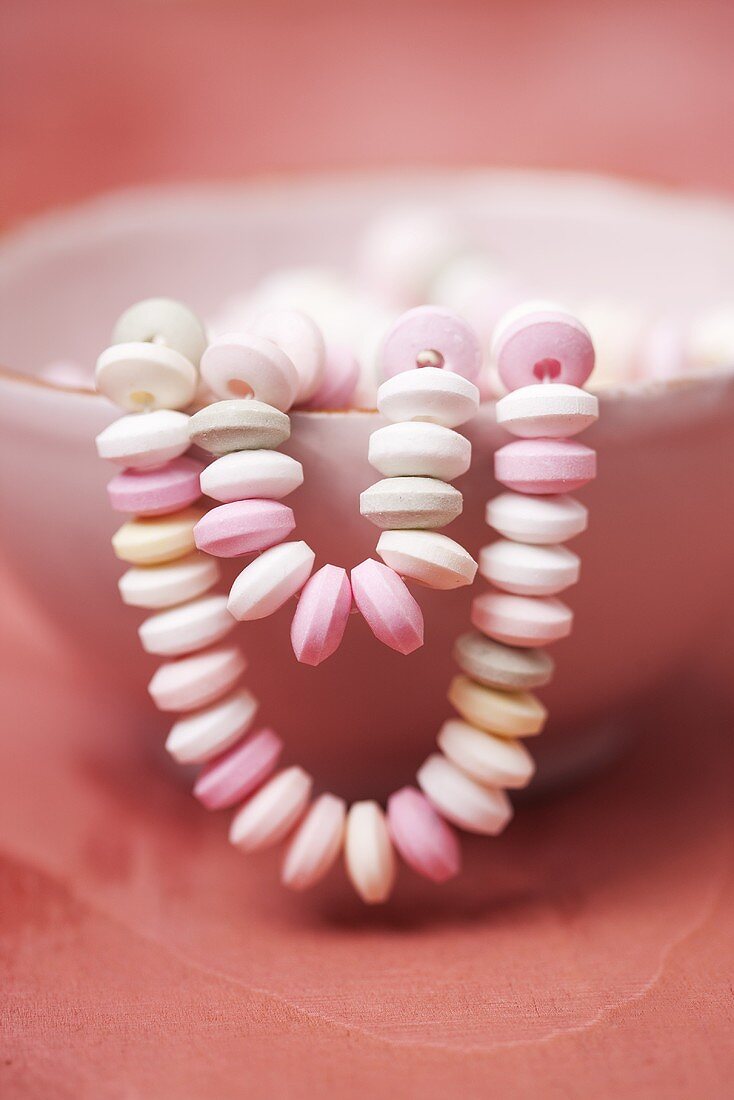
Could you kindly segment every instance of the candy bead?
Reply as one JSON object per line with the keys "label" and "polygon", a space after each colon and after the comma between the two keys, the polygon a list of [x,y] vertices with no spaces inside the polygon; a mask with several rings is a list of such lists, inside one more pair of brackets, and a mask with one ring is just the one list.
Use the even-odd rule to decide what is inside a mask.
{"label": "candy bead", "polygon": [[281,541],[291,533],[295,526],[295,519],[292,509],[276,501],[268,500],[242,500],[214,507],[201,518],[194,529],[194,536],[197,548],[209,554],[219,557],[235,557],[263,550]]}
{"label": "candy bead", "polygon": [[580,569],[580,558],[567,548],[558,545],[536,546],[505,540],[499,540],[481,549],[479,557],[479,573],[496,587],[508,592],[522,595],[539,596],[554,595],[564,590],[578,581]]}
{"label": "candy bead", "polygon": [[424,627],[421,609],[397,573],[374,559],[367,559],[351,570],[351,585],[355,603],[376,638],[384,644],[405,655],[423,645]]}
{"label": "candy bead", "polygon": [[217,456],[243,450],[274,449],[289,439],[290,433],[290,420],[286,414],[262,402],[251,399],[241,399],[216,402],[201,409],[190,418],[190,441]]}
{"label": "candy bead", "polygon": [[271,341],[250,333],[245,334],[229,333],[216,338],[205,351],[201,360],[201,372],[203,380],[219,398],[250,397],[285,413],[290,408],[296,396],[298,385],[298,377],[295,366],[287,354]]}
{"label": "candy bead", "polygon": [[308,580],[299,597],[296,611],[291,626],[291,640],[294,652],[299,662],[313,666],[320,664],[337,650],[343,638],[352,607],[352,590],[346,571],[342,568],[326,564]]}
{"label": "candy bead", "polygon": [[138,518],[127,521],[112,537],[112,544],[115,554],[120,560],[137,565],[154,565],[175,560],[188,554],[195,549],[194,528],[202,514],[199,509],[188,508],[173,515],[150,518]]}
{"label": "candy bead", "polygon": [[248,621],[265,617],[275,612],[290,598],[299,592],[310,576],[316,555],[304,541],[286,543],[270,548],[248,565],[235,579],[230,592],[227,607],[236,620]]}
{"label": "candy bead", "polygon": [[166,750],[180,764],[202,763],[223,752],[238,740],[250,728],[259,704],[248,690],[240,689],[204,709],[186,716],[175,723],[166,739]]}
{"label": "candy bead", "polygon": [[537,735],[541,732],[547,719],[547,710],[535,696],[526,692],[505,692],[475,682],[463,675],[457,675],[452,679],[447,695],[450,702],[466,722],[488,732],[507,737],[521,737]]}
{"label": "candy bead", "polygon": [[502,832],[513,816],[512,806],[503,789],[481,786],[437,752],[428,757],[417,773],[417,781],[428,800],[443,817],[465,831],[478,834],[495,836]]}
{"label": "candy bead", "polygon": [[471,621],[474,626],[488,636],[512,646],[529,647],[541,646],[567,637],[571,632],[573,613],[563,602],[553,597],[529,597],[491,592],[475,597],[471,610]]}
{"label": "candy bead", "polygon": [[179,457],[156,469],[150,470],[127,470],[115,476],[107,485],[111,506],[117,511],[139,515],[155,516],[172,513],[184,508],[198,500],[201,495],[199,480],[202,469],[202,465],[187,457]]}
{"label": "candy bead", "polygon": [[451,429],[438,424],[418,421],[391,424],[377,430],[370,435],[368,457],[370,464],[386,477],[403,476],[425,476],[449,482],[467,472],[471,463],[471,444],[467,438]]}
{"label": "candy bead", "polygon": [[393,843],[404,860],[413,870],[436,883],[443,883],[459,874],[461,863],[461,853],[458,838],[452,829],[419,791],[411,787],[405,787],[389,796],[387,807],[388,826]]}
{"label": "candy bead", "polygon": [[273,343],[284,352],[295,368],[297,375],[297,389],[295,399],[298,403],[308,401],[316,391],[324,376],[326,354],[323,335],[314,321],[304,313],[294,309],[272,309],[258,316],[251,326],[251,332]]}
{"label": "candy bead", "polygon": [[446,590],[472,584],[478,565],[463,547],[448,537],[432,531],[408,530],[383,531],[378,541],[376,551],[385,563],[401,575],[432,588]]}
{"label": "candy bead", "polygon": [[143,343],[125,343],[111,345],[98,358],[95,370],[95,382],[97,390],[120,407],[132,412],[152,411],[158,409],[182,409],[190,403],[195,395],[198,377],[195,367],[177,351],[162,345]]}
{"label": "candy bead", "polygon": [[578,387],[583,386],[594,368],[594,347],[589,332],[575,317],[563,311],[552,308],[523,313],[517,311],[513,318],[505,318],[498,326],[491,352],[502,380],[508,390],[514,390],[546,380]]}
{"label": "candy bead", "polygon": [[242,851],[249,852],[262,849],[276,844],[289,833],[302,815],[308,803],[312,786],[312,778],[301,767],[294,766],[280,772],[271,779],[246,802],[232,820],[229,833],[230,842]]}
{"label": "candy bead", "polygon": [[115,421],[96,436],[97,454],[102,458],[123,466],[136,469],[146,469],[159,466],[183,454],[189,448],[189,415],[171,410],[162,409],[149,413],[124,416]]}
{"label": "candy bead", "polygon": [[173,657],[196,651],[222,640],[236,625],[227,608],[226,596],[212,595],[197,599],[150,617],[141,624],[138,632],[144,650],[149,653],[162,656]]}
{"label": "candy bead", "polygon": [[324,376],[317,390],[304,405],[315,410],[345,409],[349,407],[353,399],[360,376],[360,364],[350,350],[338,345],[328,344],[326,348],[326,356]]}
{"label": "candy bead", "polygon": [[156,672],[150,682],[148,690],[158,709],[165,711],[187,711],[206,706],[233,688],[248,665],[241,651],[236,646],[220,646],[209,650],[162,665]]}
{"label": "candy bead", "polygon": [[533,497],[524,494],[507,492],[503,493],[489,501],[486,508],[486,523],[510,540],[538,545],[552,545],[567,541],[586,530],[588,519],[588,512],[585,506],[570,496],[552,496]]}
{"label": "candy bead", "polygon": [[508,444],[495,452],[494,461],[495,476],[498,481],[509,488],[523,493],[554,494],[567,492],[580,488],[596,476],[596,452],[591,449],[573,441],[539,439],[535,440],[522,440]]}
{"label": "candy bead", "polygon": [[425,300],[430,283],[448,262],[458,254],[463,244],[463,234],[441,207],[418,206],[414,199],[401,207],[391,208],[381,213],[368,224],[358,249],[357,265],[361,280],[374,295],[398,305]]}
{"label": "candy bead", "polygon": [[577,387],[559,383],[550,383],[526,386],[515,390],[498,401],[496,407],[496,421],[514,435],[524,438],[566,438],[577,434],[592,425],[598,418],[598,399],[593,395]]}
{"label": "candy bead", "polygon": [[281,872],[281,880],[284,886],[299,891],[306,889],[320,881],[328,872],[338,857],[343,843],[346,813],[346,803],[340,798],[327,793],[322,795],[314,802],[290,843]]}
{"label": "candy bead", "polygon": [[478,336],[469,324],[450,310],[437,306],[422,305],[409,310],[398,318],[386,336],[382,349],[381,362],[383,377],[387,379],[399,373],[419,367],[432,366],[448,370],[476,382],[482,366],[482,351]]}
{"label": "candy bead", "polygon": [[478,683],[508,691],[527,690],[543,686],[550,682],[554,669],[554,663],[551,657],[542,650],[515,648],[504,645],[476,632],[462,634],[456,641],[453,650],[454,659],[464,673]]}
{"label": "candy bead", "polygon": [[359,896],[368,904],[377,904],[386,901],[392,890],[396,875],[396,861],[384,813],[375,801],[363,801],[352,804],[347,815],[345,838],[345,857],[347,874]]}
{"label": "candy bead", "polygon": [[224,503],[256,498],[282,499],[303,483],[303,469],[301,463],[277,450],[243,450],[226,454],[212,462],[202,471],[200,480],[201,490],[206,495]]}
{"label": "candy bead", "polygon": [[360,509],[362,516],[382,529],[431,529],[445,527],[460,515],[463,507],[463,498],[460,492],[448,484],[436,479],[424,477],[401,477],[385,479],[376,483],[362,493],[360,499]]}
{"label": "candy bead", "polygon": [[150,298],[132,305],[120,316],[114,327],[112,338],[114,344],[134,342],[149,342],[166,345],[181,354],[194,365],[198,365],[207,343],[206,333],[202,324],[193,312],[181,302],[166,298]]}
{"label": "candy bead", "polygon": [[460,720],[453,719],[445,722],[440,731],[437,740],[439,747],[447,758],[472,779],[484,786],[514,789],[525,788],[535,774],[535,766],[531,756],[520,741],[494,735]]}
{"label": "candy bead", "polygon": [[206,555],[194,553],[171,564],[130,568],[117,582],[123,602],[130,606],[148,609],[163,609],[194,599],[208,591],[217,583],[220,573],[218,562]]}
{"label": "candy bead", "polygon": [[453,428],[468,420],[476,414],[479,404],[479,391],[473,383],[460,375],[434,367],[426,367],[402,372],[383,382],[378,391],[377,398],[378,410],[390,421],[426,421]]}
{"label": "candy bead", "polygon": [[274,771],[283,748],[283,741],[269,728],[253,734],[220,756],[207,763],[198,776],[193,789],[194,796],[209,810],[216,810],[230,807],[254,792]]}

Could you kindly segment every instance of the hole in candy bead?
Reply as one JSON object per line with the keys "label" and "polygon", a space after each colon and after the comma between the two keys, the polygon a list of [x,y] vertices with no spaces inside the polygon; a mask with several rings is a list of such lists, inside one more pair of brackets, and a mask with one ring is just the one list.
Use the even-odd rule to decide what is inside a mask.
{"label": "hole in candy bead", "polygon": [[561,364],[557,359],[551,358],[546,358],[537,362],[533,369],[534,376],[541,381],[551,381],[559,376],[561,371]]}
{"label": "hole in candy bead", "polygon": [[433,349],[427,349],[417,354],[416,361],[418,367],[425,367],[442,368],[445,361],[443,355],[439,352]]}
{"label": "hole in candy bead", "polygon": [[141,390],[130,393],[130,403],[141,409],[147,408],[154,404],[155,398],[153,394],[148,391]]}
{"label": "hole in candy bead", "polygon": [[227,386],[228,391],[234,396],[243,398],[252,397],[254,392],[251,386],[246,381],[238,379],[231,379]]}

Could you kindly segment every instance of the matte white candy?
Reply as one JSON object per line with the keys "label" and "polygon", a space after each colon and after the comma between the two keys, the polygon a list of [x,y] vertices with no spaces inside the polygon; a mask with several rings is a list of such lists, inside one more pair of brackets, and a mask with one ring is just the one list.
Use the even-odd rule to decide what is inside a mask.
{"label": "matte white candy", "polygon": [[522,743],[516,740],[495,736],[458,719],[450,719],[443,724],[437,739],[438,745],[447,758],[471,778],[484,786],[515,789],[523,788],[529,783],[535,772],[535,766],[531,756]]}
{"label": "matte white candy", "polygon": [[474,384],[460,375],[440,368],[426,367],[402,372],[385,381],[378,390],[377,401],[379,411],[390,421],[426,421],[453,428],[470,419],[477,411],[479,403],[479,391]]}
{"label": "matte white candy", "polygon": [[150,413],[123,416],[104,429],[96,438],[97,454],[102,458],[128,468],[145,469],[161,465],[182,454],[189,448],[189,415],[164,408]]}
{"label": "matte white candy", "polygon": [[541,545],[551,545],[567,541],[586,530],[588,515],[586,507],[571,496],[565,495],[532,496],[513,492],[504,492],[488,502],[486,510],[486,523],[510,540]]}
{"label": "matte white candy", "polygon": [[560,545],[536,546],[502,539],[482,548],[479,557],[479,571],[484,578],[502,590],[520,595],[541,596],[557,594],[578,581],[580,569],[580,559],[575,553]]}
{"label": "matte white candy", "polygon": [[368,460],[385,477],[404,476],[424,476],[450,481],[468,471],[471,463],[471,444],[466,437],[442,425],[421,421],[415,421],[387,425],[372,433],[369,441]]}
{"label": "matte white candy", "polygon": [[148,690],[156,706],[163,711],[187,711],[205,706],[232,689],[246,668],[247,663],[240,649],[235,646],[223,645],[162,665],[156,672],[150,682]]}
{"label": "matte white candy", "polygon": [[385,479],[376,483],[362,493],[360,499],[360,514],[382,529],[432,529],[444,527],[458,517],[462,512],[463,500],[462,493],[444,481],[428,477],[397,477]]}
{"label": "matte white candy", "polygon": [[310,317],[297,309],[272,309],[258,316],[251,326],[251,331],[275,344],[286,354],[293,364],[298,375],[296,402],[301,403],[311,398],[318,388],[324,376],[326,353],[324,339],[320,329]]}
{"label": "matte white candy", "polygon": [[278,843],[294,826],[302,815],[308,803],[312,787],[312,778],[302,768],[295,766],[279,772],[247,801],[232,820],[229,833],[230,842],[241,850],[247,852],[258,850]]}
{"label": "matte white candy", "polygon": [[561,383],[544,383],[519,388],[506,395],[496,405],[496,422],[520,438],[567,438],[581,432],[595,422],[598,417],[598,398],[578,387]]}
{"label": "matte white candy", "polygon": [[130,569],[119,579],[118,586],[123,602],[130,606],[154,610],[171,607],[202,595],[216,584],[220,575],[220,568],[217,560],[206,554],[196,552],[169,564],[135,567]]}
{"label": "matte white candy", "polygon": [[368,905],[385,902],[392,891],[396,875],[396,861],[385,816],[380,806],[375,801],[363,801],[352,804],[347,817],[345,839],[345,857],[347,873],[357,893]]}
{"label": "matte white candy", "polygon": [[480,785],[440,754],[436,753],[428,757],[417,773],[417,782],[436,810],[449,821],[466,831],[483,835],[497,835],[502,832],[512,817],[512,806],[503,790]]}
{"label": "matte white candy", "polygon": [[121,315],[114,327],[112,338],[114,344],[134,342],[151,342],[168,346],[181,354],[197,367],[207,343],[206,333],[202,324],[194,313],[182,303],[169,298],[150,298],[134,304]]}
{"label": "matte white candy", "polygon": [[250,728],[259,704],[249,691],[242,689],[234,692],[210,706],[186,716],[173,725],[166,742],[166,749],[179,764],[202,763],[223,752],[237,741]]}
{"label": "matte white candy", "polygon": [[346,813],[346,804],[343,799],[327,793],[320,796],[312,805],[291,842],[282,867],[281,880],[284,885],[295,890],[303,890],[313,885],[325,876],[339,855],[343,842]]}
{"label": "matte white candy", "polygon": [[196,391],[198,375],[194,365],[178,352],[162,344],[136,343],[113,344],[99,356],[95,370],[95,382],[97,390],[119,406],[132,412],[152,411],[158,409],[181,409],[191,403]]}
{"label": "matte white candy", "polygon": [[202,492],[219,501],[226,503],[247,499],[281,499],[300,486],[303,481],[303,469],[301,463],[277,450],[247,450],[229,453],[217,459],[203,470],[200,480]]}
{"label": "matte white candy", "polygon": [[141,624],[138,632],[144,650],[151,654],[173,657],[196,651],[221,640],[235,627],[235,621],[227,610],[227,598],[220,595],[205,596],[150,617]]}
{"label": "matte white candy", "polygon": [[234,581],[230,592],[227,607],[236,620],[245,621],[262,618],[272,614],[303,587],[311,573],[316,555],[304,541],[282,543],[267,550],[247,566]]}
{"label": "matte white candy", "polygon": [[293,403],[298,389],[298,377],[296,369],[288,355],[270,340],[250,333],[227,333],[216,338],[205,351],[201,360],[201,374],[207,385],[219,398],[250,397],[285,413]]}
{"label": "matte white candy", "polygon": [[202,408],[191,417],[189,427],[190,441],[215,455],[223,455],[234,452],[278,447],[290,437],[290,419],[285,413],[252,397],[218,401]]}
{"label": "matte white candy", "polygon": [[432,588],[446,590],[471,584],[476,574],[477,564],[463,547],[447,536],[431,531],[409,530],[383,531],[378,541],[376,551],[385,563],[401,575]]}
{"label": "matte white candy", "polygon": [[489,592],[474,598],[471,610],[471,622],[476,628],[492,638],[511,646],[532,647],[542,646],[568,636],[571,631],[573,620],[573,611],[556,597],[528,597],[498,592]]}

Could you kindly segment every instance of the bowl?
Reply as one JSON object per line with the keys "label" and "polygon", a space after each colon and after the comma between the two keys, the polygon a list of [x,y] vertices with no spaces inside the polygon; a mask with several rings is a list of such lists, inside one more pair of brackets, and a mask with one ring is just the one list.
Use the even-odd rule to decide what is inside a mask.
{"label": "bowl", "polygon": [[[38,378],[51,360],[92,364],[122,309],[137,299],[162,294],[183,299],[206,317],[225,299],[280,265],[323,264],[347,270],[355,238],[378,208],[412,199],[439,202],[460,213],[476,239],[535,284],[553,286],[558,300],[592,294],[624,296],[653,313],[663,308],[687,315],[715,300],[723,287],[734,285],[734,208],[722,202],[647,189],[608,180],[547,174],[470,172],[271,180],[244,185],[142,189],[106,196],[72,210],[47,215],[6,235],[0,246],[0,438],[0,484],[3,506],[0,552],[58,630],[59,644],[79,652],[91,677],[108,685],[109,706],[130,714],[131,751],[149,751],[161,759],[165,719],[155,713],[144,689],[156,662],[141,652],[135,630],[142,616],[120,604],[116,581],[122,570],[108,543],[120,520],[110,510],[104,487],[111,470],[96,457],[93,438],[119,412],[85,388],[61,389]],[[734,371],[720,371],[667,382],[637,382],[602,390],[600,422],[584,437],[599,454],[599,479],[581,495],[591,512],[590,528],[575,544],[582,557],[582,580],[567,596],[577,619],[572,637],[556,646],[557,676],[544,695],[552,714],[547,734],[538,741],[542,776],[555,782],[606,760],[634,729],[635,703],[696,659],[734,605]],[[426,618],[426,645],[407,659],[378,645],[359,616],[353,616],[341,651],[317,669],[296,665],[288,638],[292,606],[261,622],[239,625],[236,632],[250,660],[248,683],[261,700],[261,717],[284,734],[289,758],[312,768],[319,784],[353,797],[380,796],[412,779],[449,711],[445,699],[454,637],[467,628],[469,607],[474,590],[418,594]],[[369,434],[383,422],[375,411],[296,412],[288,450],[305,466],[305,485],[292,497],[300,535],[315,548],[318,560],[349,567],[373,554],[377,531],[359,516],[358,496],[375,478],[366,458]],[[485,404],[468,430],[474,446],[472,470],[459,482],[465,496],[464,513],[448,531],[475,555],[491,534],[484,524],[484,501],[499,490],[492,476],[492,452],[509,438],[495,424],[492,404]]]}

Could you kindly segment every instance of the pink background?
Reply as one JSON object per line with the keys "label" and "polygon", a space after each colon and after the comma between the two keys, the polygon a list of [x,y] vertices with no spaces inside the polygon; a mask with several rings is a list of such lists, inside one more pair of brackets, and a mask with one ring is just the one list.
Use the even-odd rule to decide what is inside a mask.
{"label": "pink background", "polygon": [[[337,879],[305,902],[277,890],[272,857],[243,864],[224,842],[224,821],[204,816],[121,728],[112,707],[4,574],[0,573],[0,713],[0,944],[3,966],[0,1090],[4,1096],[42,1097],[367,1095],[386,1085],[404,1096],[727,1096],[732,1072],[732,702],[704,678],[660,700],[638,716],[647,734],[617,768],[557,801],[526,807],[490,860],[483,845],[468,845],[466,877],[439,892],[404,874],[393,907],[377,915],[343,899]],[[732,46],[734,10],[729,3],[374,3],[190,2],[5,0],[1,12],[0,209],[6,221],[110,187],[153,179],[236,178],[255,172],[411,164],[499,164],[585,168],[730,191],[734,182]]]}

